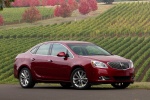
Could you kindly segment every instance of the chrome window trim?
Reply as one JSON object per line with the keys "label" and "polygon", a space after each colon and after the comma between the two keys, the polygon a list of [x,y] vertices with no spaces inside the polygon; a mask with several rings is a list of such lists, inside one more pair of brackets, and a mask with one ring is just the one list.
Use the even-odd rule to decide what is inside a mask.
{"label": "chrome window trim", "polygon": [[38,44],[34,46],[27,51],[31,52],[34,48],[38,47],[38,48],[45,43],[41,43],[39,44]]}
{"label": "chrome window trim", "polygon": [[[74,55],[72,54],[72,52],[70,52],[70,50],[68,49],[68,47],[65,46],[62,43],[54,43],[52,44],[52,48],[51,49],[53,49],[53,46],[54,44],[59,44],[61,45],[64,47],[68,50],[68,52],[70,52],[71,55],[72,55],[72,57],[68,57],[73,59],[74,58]],[[51,56],[58,57],[58,56],[52,55],[50,54]],[[51,51],[52,51],[52,50]]]}
{"label": "chrome window trim", "polygon": [[[40,47],[41,46],[49,44],[49,46],[48,55],[50,52],[50,50],[52,43],[41,43],[43,44],[39,45],[37,49],[35,54],[38,55],[44,55],[42,54],[36,54]],[[32,49],[30,52],[31,54]],[[36,48],[36,47],[35,46],[35,48]]]}
{"label": "chrome window trim", "polygon": [[[73,59],[74,57],[73,53],[72,55],[72,52],[69,51],[71,50],[67,49],[69,48],[60,43],[50,43],[51,45],[55,44],[59,44],[66,48],[68,51],[69,52],[71,52],[69,53],[73,56],[72,57],[67,57]],[[55,56],[50,54],[48,55],[36,54],[31,53],[32,47],[29,53],[33,55],[42,56],[50,56],[57,57],[59,56]],[[44,44],[43,42],[43,44],[33,47],[33,49],[37,47],[39,48],[40,46]],[[51,48],[52,49],[48,51],[50,51],[53,49]],[[38,50],[38,49],[37,48],[37,50]]]}

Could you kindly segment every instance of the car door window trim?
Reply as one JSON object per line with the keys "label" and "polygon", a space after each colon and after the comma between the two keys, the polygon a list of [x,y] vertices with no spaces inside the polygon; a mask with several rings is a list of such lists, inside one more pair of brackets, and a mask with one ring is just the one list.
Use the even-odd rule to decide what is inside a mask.
{"label": "car door window trim", "polygon": [[67,47],[60,43],[54,43],[53,43],[51,47],[51,51],[50,56],[57,57],[59,56],[52,55],[52,51],[53,47],[54,44],[59,44],[63,46],[65,49],[66,47],[66,50],[73,56],[68,58],[72,58],[73,60],[74,56]]}

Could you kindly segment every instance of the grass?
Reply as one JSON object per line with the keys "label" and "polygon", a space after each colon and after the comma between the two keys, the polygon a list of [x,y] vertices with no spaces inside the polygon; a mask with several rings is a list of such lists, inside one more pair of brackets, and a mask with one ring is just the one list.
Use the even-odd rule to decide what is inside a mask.
{"label": "grass", "polygon": [[138,89],[150,89],[150,82],[135,82],[135,83],[129,86],[129,88]]}

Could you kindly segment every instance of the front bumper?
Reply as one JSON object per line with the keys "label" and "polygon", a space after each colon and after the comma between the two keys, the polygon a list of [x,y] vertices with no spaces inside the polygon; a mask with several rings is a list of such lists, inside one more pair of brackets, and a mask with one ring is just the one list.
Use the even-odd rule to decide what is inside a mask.
{"label": "front bumper", "polygon": [[109,68],[107,69],[93,68],[93,70],[90,78],[89,79],[90,82],[93,83],[106,83],[121,82],[126,82],[133,83],[134,81],[134,75],[135,77],[134,72],[134,68],[124,70],[120,70]]}

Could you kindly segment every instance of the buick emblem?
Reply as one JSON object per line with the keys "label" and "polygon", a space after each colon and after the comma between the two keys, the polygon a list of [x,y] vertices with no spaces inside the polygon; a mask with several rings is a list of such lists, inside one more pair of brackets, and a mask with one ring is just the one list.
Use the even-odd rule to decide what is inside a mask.
{"label": "buick emblem", "polygon": [[124,65],[124,64],[120,62],[120,66],[123,67]]}

